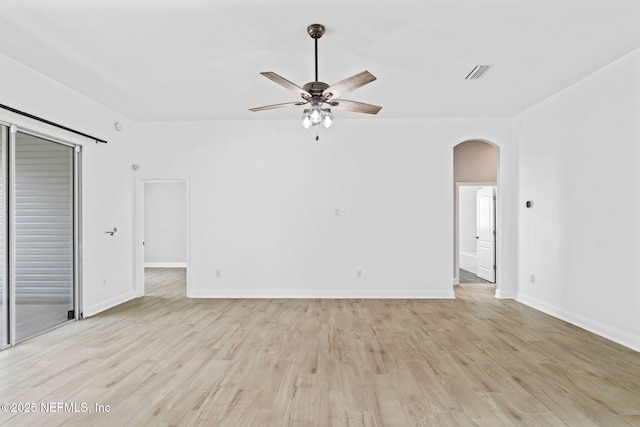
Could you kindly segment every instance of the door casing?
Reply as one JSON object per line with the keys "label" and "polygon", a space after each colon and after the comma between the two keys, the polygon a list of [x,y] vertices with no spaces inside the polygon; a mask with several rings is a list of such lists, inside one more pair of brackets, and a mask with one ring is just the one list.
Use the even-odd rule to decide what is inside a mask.
{"label": "door casing", "polygon": [[186,232],[186,296],[190,297],[191,293],[190,266],[191,268],[190,243],[190,180],[188,176],[183,178],[160,178],[156,179],[136,178],[136,226],[137,230],[135,243],[136,245],[135,254],[136,258],[135,293],[136,297],[141,297],[145,295],[144,271],[144,200],[145,183],[184,183],[186,188],[185,206],[186,214],[186,222],[185,226]]}

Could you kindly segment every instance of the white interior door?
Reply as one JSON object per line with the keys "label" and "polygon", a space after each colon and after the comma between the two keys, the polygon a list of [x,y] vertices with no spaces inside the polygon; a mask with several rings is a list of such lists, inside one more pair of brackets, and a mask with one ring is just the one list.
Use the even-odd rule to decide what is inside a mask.
{"label": "white interior door", "polygon": [[481,189],[477,190],[477,270],[477,276],[492,283],[495,282],[495,187],[484,187]]}

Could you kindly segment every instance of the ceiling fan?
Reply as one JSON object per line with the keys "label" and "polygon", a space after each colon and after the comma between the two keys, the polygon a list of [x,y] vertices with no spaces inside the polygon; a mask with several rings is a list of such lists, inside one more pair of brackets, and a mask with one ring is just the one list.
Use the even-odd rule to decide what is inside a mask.
{"label": "ceiling fan", "polygon": [[307,32],[314,41],[315,45],[315,81],[307,83],[301,87],[273,72],[261,72],[262,75],[276,83],[300,97],[301,101],[276,104],[248,109],[255,112],[292,106],[300,106],[309,104],[310,108],[304,109],[302,125],[306,128],[322,124],[326,129],[333,125],[333,115],[330,108],[323,108],[325,104],[335,109],[370,114],[377,114],[382,107],[365,103],[341,99],[339,97],[374,81],[377,78],[367,71],[356,74],[332,85],[318,81],[318,40],[325,32],[325,27],[320,24],[313,24],[307,27]]}

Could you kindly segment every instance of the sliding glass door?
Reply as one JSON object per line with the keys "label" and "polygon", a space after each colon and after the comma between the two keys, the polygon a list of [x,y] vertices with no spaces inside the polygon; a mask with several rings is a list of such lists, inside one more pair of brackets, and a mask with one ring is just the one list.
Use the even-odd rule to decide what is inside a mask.
{"label": "sliding glass door", "polygon": [[10,302],[9,297],[8,264],[8,245],[7,232],[8,228],[7,201],[7,157],[9,137],[9,127],[0,124],[0,348],[4,347],[9,345],[9,313],[10,315],[9,306]]}
{"label": "sliding glass door", "polygon": [[78,280],[79,274],[77,258],[78,251],[79,147],[54,141],[0,123],[0,349],[8,346],[58,325],[77,318],[78,306]]}
{"label": "sliding glass door", "polygon": [[13,159],[12,212],[10,228],[12,232],[13,271],[15,342],[75,318],[74,297],[74,147],[53,142],[49,140],[17,131],[12,145]]}

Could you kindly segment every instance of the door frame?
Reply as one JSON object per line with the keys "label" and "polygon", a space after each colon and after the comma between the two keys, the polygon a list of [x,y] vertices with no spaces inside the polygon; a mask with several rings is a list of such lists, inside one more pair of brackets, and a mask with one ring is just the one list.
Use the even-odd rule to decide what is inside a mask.
{"label": "door frame", "polygon": [[158,178],[154,179],[146,178],[136,178],[136,227],[137,231],[135,237],[135,263],[136,267],[135,282],[135,297],[141,297],[145,295],[144,264],[144,220],[145,184],[150,183],[156,184],[169,183],[185,183],[185,215],[186,261],[186,295],[189,299],[191,295],[191,251],[190,208],[191,204],[190,199],[190,177],[183,177],[181,178]]}
{"label": "door frame", "polygon": [[471,181],[467,182],[456,182],[454,198],[455,201],[454,206],[454,271],[453,284],[458,285],[460,280],[459,275],[459,192],[459,188],[462,186],[491,186],[495,187],[495,218],[496,236],[494,236],[494,246],[496,262],[496,281],[495,279],[496,288],[498,288],[498,269],[500,268],[500,264],[498,248],[498,241],[497,236],[500,234],[498,217],[499,211],[499,187],[497,182],[480,182]]}
{"label": "door frame", "polygon": [[[18,343],[83,318],[83,286],[82,282],[83,272],[82,243],[83,239],[82,204],[82,145],[31,128],[10,122],[7,141],[8,165],[8,172],[4,178],[7,184],[6,209],[7,220],[6,247],[8,251],[6,277],[8,281],[9,305],[8,327],[9,331],[9,346],[13,347]],[[16,340],[15,273],[16,268],[15,251],[15,186],[15,156],[16,136],[18,132],[46,140],[52,143],[62,145],[72,149],[71,169],[72,177],[72,216],[73,268],[72,275],[73,309],[74,313],[73,318],[59,324],[54,325],[26,338]]]}

